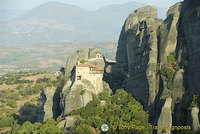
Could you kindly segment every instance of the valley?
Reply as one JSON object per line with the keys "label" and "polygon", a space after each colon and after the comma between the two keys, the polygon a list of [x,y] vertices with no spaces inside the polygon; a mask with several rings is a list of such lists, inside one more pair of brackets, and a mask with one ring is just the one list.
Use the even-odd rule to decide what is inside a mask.
{"label": "valley", "polygon": [[87,47],[95,47],[100,49],[104,53],[106,57],[112,60],[116,59],[115,58],[115,54],[117,49],[117,41],[103,42],[80,42],[76,41],[78,42],[69,42],[53,44],[47,44],[35,45],[23,46],[1,47],[0,48],[0,75],[3,74],[16,72],[34,70],[45,70],[50,72],[54,72],[58,71],[60,67],[64,66],[68,56],[69,56],[74,52],[80,49]]}

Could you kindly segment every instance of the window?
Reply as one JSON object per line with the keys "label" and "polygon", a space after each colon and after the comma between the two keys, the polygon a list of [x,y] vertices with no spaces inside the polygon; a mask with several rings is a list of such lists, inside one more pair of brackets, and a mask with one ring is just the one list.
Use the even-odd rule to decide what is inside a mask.
{"label": "window", "polygon": [[82,77],[80,74],[78,77],[77,75],[77,80],[81,80],[81,76]]}
{"label": "window", "polygon": [[101,56],[102,55],[98,54],[97,53],[96,58],[101,58]]}

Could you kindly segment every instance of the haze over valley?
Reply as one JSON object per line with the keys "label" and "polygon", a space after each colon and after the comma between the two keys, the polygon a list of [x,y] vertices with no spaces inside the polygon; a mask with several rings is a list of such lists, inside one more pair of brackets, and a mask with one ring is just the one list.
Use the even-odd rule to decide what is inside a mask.
{"label": "haze over valley", "polygon": [[[16,10],[2,10],[0,17],[0,44],[1,50],[0,59],[0,74],[5,73],[25,70],[40,69],[46,69],[50,71],[56,71],[60,67],[66,65],[64,63],[69,55],[76,50],[86,47],[97,47],[101,49],[109,59],[114,60],[117,46],[117,41],[121,31],[122,26],[128,14],[136,9],[145,5],[137,2],[130,2],[123,4],[115,4],[102,7],[96,10],[86,10],[80,7],[63,3],[55,2],[48,2],[50,3],[45,3],[28,11]],[[160,18],[164,18],[167,10],[166,8],[158,8]],[[110,49],[105,49],[109,46]],[[80,43],[73,43],[78,42]]]}

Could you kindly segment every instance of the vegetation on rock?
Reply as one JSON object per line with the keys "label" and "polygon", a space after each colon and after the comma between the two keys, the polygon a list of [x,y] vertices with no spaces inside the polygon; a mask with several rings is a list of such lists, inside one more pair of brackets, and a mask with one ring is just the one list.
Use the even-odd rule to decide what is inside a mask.
{"label": "vegetation on rock", "polygon": [[[23,125],[20,128],[24,127],[23,124],[28,121],[29,122],[33,123],[37,122],[37,120],[40,114],[41,109],[40,105],[41,105],[40,93],[47,87],[56,89],[58,87],[62,88],[64,85],[67,78],[62,74],[56,77],[54,74],[52,74],[44,72],[37,72],[31,71],[29,72],[22,72],[10,74],[7,74],[0,77],[0,126],[1,130],[0,131],[5,129],[7,127],[11,127],[14,123],[19,125]],[[16,132],[26,132],[21,130]],[[32,127],[34,127],[34,124],[32,124]],[[25,131],[28,133],[30,132]]]}
{"label": "vegetation on rock", "polygon": [[[105,123],[109,125],[110,129],[107,131],[110,133],[129,133],[127,132],[136,133],[145,133],[147,134],[153,132],[149,129],[150,125],[148,122],[148,114],[143,110],[143,106],[137,101],[132,97],[132,95],[121,89],[120,89],[116,91],[116,93],[112,96],[110,96],[107,91],[105,91],[101,94],[100,98],[104,100],[106,100],[106,105],[101,106],[101,100],[97,98],[94,98],[94,100],[90,102],[84,107],[80,109],[72,111],[69,115],[79,115],[80,117],[76,124],[70,129],[76,132],[74,133],[88,132],[88,134],[92,133],[93,131],[100,132],[100,129],[101,125]],[[145,127],[141,130],[139,130],[135,128],[130,128],[130,130],[121,128],[122,126],[133,127],[133,126],[138,127]]]}
{"label": "vegetation on rock", "polygon": [[167,88],[172,91],[173,89],[173,84],[172,86],[173,79],[175,72],[176,71],[180,68],[179,67],[177,63],[175,58],[176,54],[175,52],[172,52],[168,55],[170,56],[167,56],[168,65],[167,66],[163,66],[160,70],[157,66],[157,69],[155,69],[161,73],[161,74],[165,76],[167,84]]}

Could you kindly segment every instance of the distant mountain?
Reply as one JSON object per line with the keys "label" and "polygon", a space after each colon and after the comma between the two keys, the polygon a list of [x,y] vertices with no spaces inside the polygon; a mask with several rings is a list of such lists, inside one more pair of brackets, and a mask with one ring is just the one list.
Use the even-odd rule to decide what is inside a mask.
{"label": "distant mountain", "polygon": [[52,43],[66,41],[77,41],[75,40],[84,41],[104,41],[117,40],[120,33],[121,26],[123,25],[125,19],[129,13],[140,7],[145,5],[134,2],[130,2],[125,4],[119,5],[112,5],[104,7],[95,11],[88,11],[81,8],[77,6],[60,3],[50,2],[52,3],[46,3],[41,5],[19,17],[11,21],[5,22],[0,22],[0,46],[8,46],[25,45],[45,43]]}

